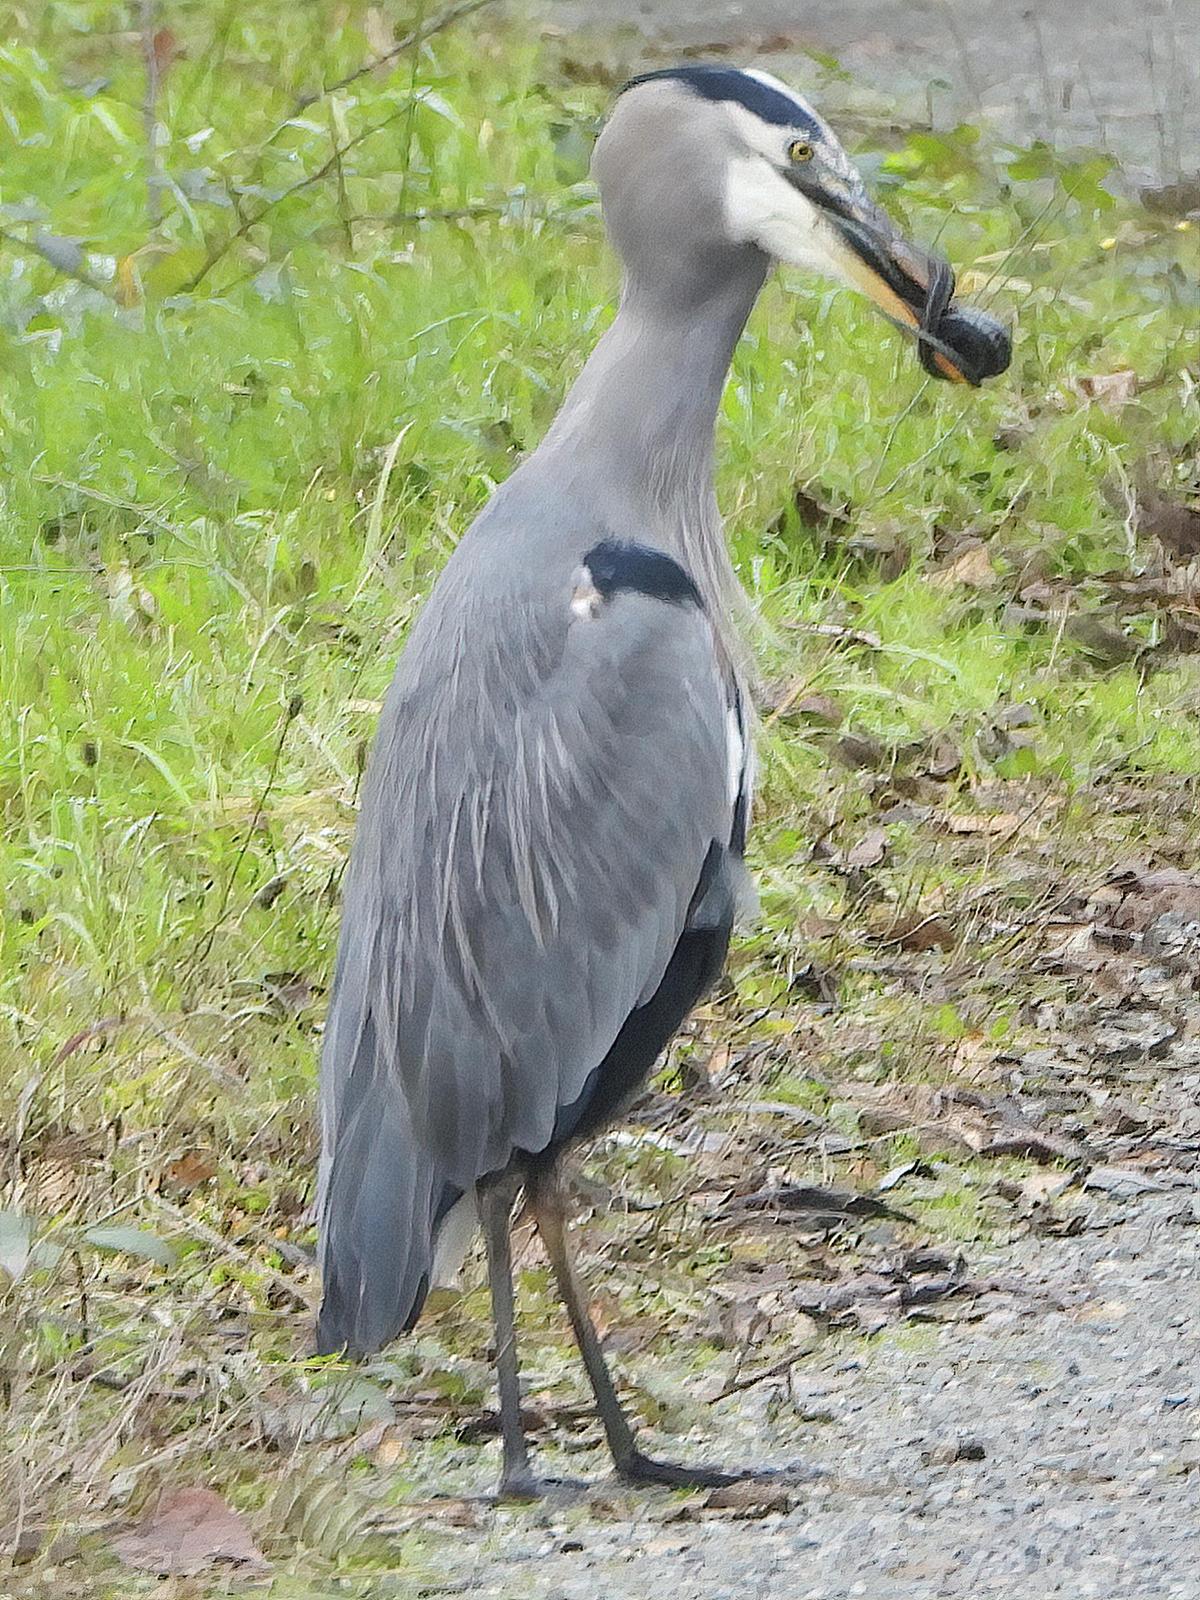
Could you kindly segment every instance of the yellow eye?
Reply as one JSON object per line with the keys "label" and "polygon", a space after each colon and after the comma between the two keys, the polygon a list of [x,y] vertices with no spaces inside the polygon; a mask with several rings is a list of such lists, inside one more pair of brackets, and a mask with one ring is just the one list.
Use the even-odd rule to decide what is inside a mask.
{"label": "yellow eye", "polygon": [[790,161],[795,164],[802,164],[811,161],[815,153],[813,145],[806,140],[798,139],[789,144],[788,154]]}

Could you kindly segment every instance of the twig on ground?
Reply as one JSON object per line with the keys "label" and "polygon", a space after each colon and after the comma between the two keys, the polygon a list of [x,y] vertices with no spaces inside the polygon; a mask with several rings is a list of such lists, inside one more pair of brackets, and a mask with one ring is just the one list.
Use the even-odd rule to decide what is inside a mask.
{"label": "twig on ground", "polygon": [[180,1209],[159,1195],[152,1193],[149,1197],[155,1207],[173,1218],[181,1228],[245,1268],[264,1278],[306,1311],[312,1310],[311,1299],[286,1276],[243,1249],[197,1217]]}
{"label": "twig on ground", "polygon": [[784,1375],[795,1365],[816,1349],[815,1340],[792,1351],[786,1356],[764,1369],[744,1378],[738,1378],[727,1383],[720,1392],[713,1397],[714,1404],[743,1392],[759,1384]]}

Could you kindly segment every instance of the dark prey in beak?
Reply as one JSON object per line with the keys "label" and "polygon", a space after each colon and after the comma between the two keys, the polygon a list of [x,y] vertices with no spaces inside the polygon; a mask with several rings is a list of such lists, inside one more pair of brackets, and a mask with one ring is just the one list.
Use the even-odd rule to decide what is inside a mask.
{"label": "dark prey in beak", "polygon": [[975,386],[1007,369],[1011,359],[1011,339],[1003,325],[983,310],[954,303],[955,276],[948,263],[916,247],[903,237],[889,217],[861,192],[848,195],[806,176],[788,174],[788,180],[822,210],[850,253],[850,275],[894,323],[916,336],[920,362],[929,375]]}
{"label": "dark prey in beak", "polygon": [[1011,340],[1007,331],[998,320],[978,308],[953,304],[955,278],[952,269],[944,262],[930,257],[930,281],[917,333],[919,359],[926,372],[935,377],[964,380],[974,387],[1006,370],[1011,360]]}

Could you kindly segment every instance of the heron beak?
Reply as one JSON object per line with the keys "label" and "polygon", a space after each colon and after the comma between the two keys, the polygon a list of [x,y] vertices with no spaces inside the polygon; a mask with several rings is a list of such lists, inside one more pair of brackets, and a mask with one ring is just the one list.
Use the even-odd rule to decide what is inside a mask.
{"label": "heron beak", "polygon": [[955,274],[945,261],[916,247],[901,234],[889,216],[862,192],[797,184],[829,224],[827,242],[841,275],[867,295],[892,321],[916,334],[921,364],[930,375],[975,386],[1005,370],[1011,361],[1011,339],[1003,325],[983,311],[954,304]]}

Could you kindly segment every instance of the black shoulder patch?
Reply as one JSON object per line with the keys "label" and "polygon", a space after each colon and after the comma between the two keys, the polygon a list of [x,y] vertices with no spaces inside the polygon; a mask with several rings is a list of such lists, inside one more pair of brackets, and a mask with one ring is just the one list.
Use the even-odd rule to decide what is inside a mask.
{"label": "black shoulder patch", "polygon": [[790,95],[737,68],[713,64],[658,69],[636,76],[623,85],[621,92],[651,81],[672,80],[680,82],[706,100],[736,102],[766,122],[785,127],[804,127],[817,131],[816,124]]}
{"label": "black shoulder patch", "polygon": [[675,605],[692,605],[704,609],[700,593],[688,572],[670,556],[659,550],[634,543],[605,540],[594,546],[583,559],[598,593],[607,600],[620,591],[631,591]]}

